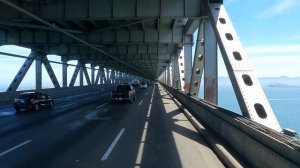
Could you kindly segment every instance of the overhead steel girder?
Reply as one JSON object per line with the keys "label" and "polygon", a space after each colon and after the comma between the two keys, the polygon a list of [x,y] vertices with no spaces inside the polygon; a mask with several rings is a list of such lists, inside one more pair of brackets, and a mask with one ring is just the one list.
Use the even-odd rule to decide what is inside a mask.
{"label": "overhead steel girder", "polygon": [[25,61],[20,69],[9,86],[7,90],[8,91],[16,91],[26,74],[33,62],[36,58],[36,52],[32,51],[31,51],[30,55],[28,57]]}
{"label": "overhead steel girder", "polygon": [[[52,24],[48,21],[35,14],[29,12],[11,2],[7,0],[0,0],[0,2],[1,2],[15,9],[19,12],[24,14],[35,20],[44,24],[55,29],[60,32],[70,37],[76,41],[77,41],[87,46],[88,46],[98,52],[101,53],[105,54],[106,56],[119,62],[132,68],[133,70],[138,72],[139,70],[135,67],[132,66],[117,58],[112,56],[111,55],[96,47],[91,44],[85,40],[81,38],[69,33],[58,27]],[[147,74],[143,74],[146,76],[147,76]]]}
{"label": "overhead steel girder", "polygon": [[[89,34],[76,35],[79,37],[87,41],[93,45],[97,47],[104,47],[105,45],[124,44],[124,45],[131,44],[143,44],[143,45],[147,44],[152,45],[150,44],[161,43],[162,45],[167,44],[180,44],[183,42],[182,35],[183,27],[177,27],[173,30],[166,26],[166,28],[162,27],[159,33],[156,29],[148,29],[144,31],[136,30],[130,30],[130,31],[123,29],[113,31],[97,32]],[[83,44],[81,44],[64,34],[54,31],[37,30],[27,29],[22,30],[4,31],[0,31],[0,43],[6,44],[9,43],[17,44],[17,45],[34,47],[34,45],[50,45],[71,44],[75,44],[79,46]],[[61,30],[65,31],[64,29]]]}
{"label": "overhead steel girder", "polygon": [[[0,21],[0,25],[7,26],[17,27],[26,28],[32,29],[47,30],[56,31],[56,30],[50,27],[46,26],[38,25],[34,24],[30,24],[19,22],[4,21]],[[63,30],[68,32],[71,33],[82,34],[83,32],[83,31],[68,29],[63,29]]]}
{"label": "overhead steel girder", "polygon": [[216,36],[224,61],[226,67],[241,110],[244,116],[248,117],[253,120],[275,130],[280,132],[282,130],[274,114],[270,105],[250,64],[235,31],[223,5],[218,3],[209,4],[209,16],[214,29],[214,32]]}
{"label": "overhead steel girder", "polygon": [[[32,5],[32,1],[16,1],[16,4],[23,7],[26,10],[30,12],[35,13],[41,17],[50,20],[99,20],[132,19],[142,19],[146,18],[167,17],[165,18],[174,17],[178,18],[187,17],[198,17],[204,12],[200,10],[204,0],[191,0],[187,1],[179,0],[172,0],[172,4],[168,1],[162,0],[126,0],[125,4],[123,0],[91,0],[87,1],[83,0],[79,1],[69,0],[57,0],[50,3],[39,3],[39,5]],[[2,20],[12,19],[15,20],[27,20],[28,17],[19,14],[19,12],[10,9],[3,5],[0,5],[0,11],[2,11],[0,18]]]}
{"label": "overhead steel girder", "polygon": [[[154,59],[158,56],[158,59],[167,59],[169,60],[171,56],[172,55],[176,54],[177,50],[177,44],[173,44],[147,45],[137,45],[131,44],[133,45],[115,45],[109,46],[103,50],[113,56],[124,59]],[[68,55],[68,60],[75,59],[92,59],[90,60],[99,59],[109,59],[109,57],[108,57],[103,54],[95,52],[91,50],[87,47],[75,45],[60,44],[58,45],[48,45],[46,50],[45,52],[58,55]],[[156,47],[159,46],[158,48]]]}

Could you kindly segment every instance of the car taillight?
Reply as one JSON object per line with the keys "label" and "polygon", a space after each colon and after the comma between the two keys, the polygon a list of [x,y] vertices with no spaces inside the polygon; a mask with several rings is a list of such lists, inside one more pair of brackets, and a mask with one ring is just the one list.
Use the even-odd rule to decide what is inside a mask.
{"label": "car taillight", "polygon": [[131,92],[128,93],[129,97],[133,94]]}

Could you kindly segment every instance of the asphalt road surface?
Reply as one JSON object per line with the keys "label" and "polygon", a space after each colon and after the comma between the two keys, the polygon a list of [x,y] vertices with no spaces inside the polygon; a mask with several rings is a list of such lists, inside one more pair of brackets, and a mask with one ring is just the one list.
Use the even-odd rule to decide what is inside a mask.
{"label": "asphalt road surface", "polygon": [[81,95],[71,95],[61,98],[57,98],[56,103],[53,109],[43,109],[38,112],[24,112],[20,114],[16,114],[11,105],[0,106],[0,168],[91,168],[110,167],[114,168],[151,167],[163,167],[178,168],[183,167],[192,168],[197,167],[213,168],[224,167],[217,157],[181,112],[161,86],[156,86],[152,85],[146,89],[136,89],[136,100],[132,104],[126,103],[111,104],[109,95],[108,93],[98,94],[89,93]]}

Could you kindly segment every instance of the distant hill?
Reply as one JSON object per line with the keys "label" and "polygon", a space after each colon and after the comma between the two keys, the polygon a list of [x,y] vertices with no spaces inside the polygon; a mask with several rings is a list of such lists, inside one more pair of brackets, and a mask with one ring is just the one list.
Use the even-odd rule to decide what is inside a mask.
{"label": "distant hill", "polygon": [[300,87],[300,77],[290,77],[282,76],[280,77],[269,77],[259,78],[260,83],[262,83],[260,84],[264,86],[275,87]]}
{"label": "distant hill", "polygon": [[[279,77],[266,77],[258,78],[258,81],[259,79],[261,85],[265,87],[300,87],[300,77],[292,77],[283,76]],[[231,81],[230,83],[229,77],[220,77],[218,78],[219,82],[219,85],[222,86],[231,86]]]}

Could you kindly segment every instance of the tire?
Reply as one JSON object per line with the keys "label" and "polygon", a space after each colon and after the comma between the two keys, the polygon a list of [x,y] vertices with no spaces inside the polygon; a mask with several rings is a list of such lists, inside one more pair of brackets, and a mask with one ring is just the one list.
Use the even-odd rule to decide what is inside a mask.
{"label": "tire", "polygon": [[50,101],[49,104],[49,106],[52,110],[53,106],[53,101]]}
{"label": "tire", "polygon": [[39,109],[39,105],[37,104],[35,104],[33,108],[33,110],[37,112]]}
{"label": "tire", "polygon": [[16,108],[15,109],[16,113],[19,113],[20,111],[20,109]]}

